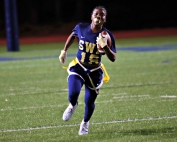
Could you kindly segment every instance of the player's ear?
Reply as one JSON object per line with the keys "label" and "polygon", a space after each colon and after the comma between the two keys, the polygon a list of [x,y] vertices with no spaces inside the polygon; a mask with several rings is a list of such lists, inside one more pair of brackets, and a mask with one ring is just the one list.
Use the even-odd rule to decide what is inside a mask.
{"label": "player's ear", "polygon": [[91,13],[91,22],[93,19],[92,17],[93,17]]}
{"label": "player's ear", "polygon": [[106,17],[104,20],[104,23],[106,23]]}
{"label": "player's ear", "polygon": [[103,24],[105,24],[106,23],[106,19],[105,18]]}
{"label": "player's ear", "polygon": [[92,17],[93,11],[91,14],[91,20],[92,22]]}

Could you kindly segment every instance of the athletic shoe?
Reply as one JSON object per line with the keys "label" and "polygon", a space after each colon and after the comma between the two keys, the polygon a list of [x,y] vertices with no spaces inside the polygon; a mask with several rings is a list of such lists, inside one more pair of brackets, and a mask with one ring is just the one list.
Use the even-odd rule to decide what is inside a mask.
{"label": "athletic shoe", "polygon": [[88,122],[84,122],[84,121],[83,119],[80,125],[80,128],[78,133],[79,135],[83,135],[88,134],[89,122],[88,120]]}
{"label": "athletic shoe", "polygon": [[71,117],[78,105],[78,104],[77,102],[75,106],[72,106],[71,104],[71,102],[64,112],[63,115],[62,119],[65,121],[68,121]]}

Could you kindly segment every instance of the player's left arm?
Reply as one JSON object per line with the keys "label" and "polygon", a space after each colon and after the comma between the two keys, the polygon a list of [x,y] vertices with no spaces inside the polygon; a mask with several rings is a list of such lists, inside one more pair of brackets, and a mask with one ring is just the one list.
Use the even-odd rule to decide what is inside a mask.
{"label": "player's left arm", "polygon": [[116,53],[112,51],[110,47],[108,47],[108,45],[102,48],[104,49],[106,55],[110,61],[114,62],[116,59]]}
{"label": "player's left arm", "polygon": [[114,37],[110,32],[108,35],[108,33],[104,35],[104,38],[101,34],[100,32],[99,37],[97,37],[97,45],[98,43],[101,47],[105,52],[105,53],[110,61],[114,62],[116,59],[116,52],[115,41]]}

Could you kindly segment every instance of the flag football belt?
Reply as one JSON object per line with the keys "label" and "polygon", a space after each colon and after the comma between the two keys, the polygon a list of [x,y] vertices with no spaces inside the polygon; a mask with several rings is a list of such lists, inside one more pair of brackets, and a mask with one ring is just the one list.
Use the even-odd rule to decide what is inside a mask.
{"label": "flag football belt", "polygon": [[[109,76],[105,67],[101,62],[101,65],[98,67],[91,70],[89,71],[92,72],[100,68],[101,67],[102,68],[104,72],[104,76],[103,80],[104,82],[108,82],[110,80],[110,76]],[[68,67],[62,66],[64,70],[65,68],[66,70],[71,67],[76,65],[77,63],[86,71],[88,71],[88,69],[83,66],[78,60],[77,58],[75,59],[70,62]]]}
{"label": "flag football belt", "polygon": [[64,67],[63,65],[63,68],[67,70],[69,68],[76,65],[77,64],[79,64],[84,70],[85,71],[86,71],[90,81],[96,93],[98,94],[98,92],[90,76],[89,77],[89,73],[97,70],[101,68],[102,68],[104,72],[104,76],[103,80],[104,82],[108,82],[110,78],[106,70],[106,69],[102,63],[101,64],[99,67],[95,68],[90,70],[86,68],[81,64],[77,58],[75,58],[75,59],[71,61],[68,67]]}

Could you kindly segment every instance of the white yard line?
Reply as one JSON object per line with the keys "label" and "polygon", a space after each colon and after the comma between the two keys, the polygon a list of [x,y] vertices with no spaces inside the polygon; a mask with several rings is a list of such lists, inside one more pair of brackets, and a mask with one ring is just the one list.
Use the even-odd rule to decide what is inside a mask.
{"label": "white yard line", "polygon": [[[4,108],[6,109],[1,108],[0,111],[6,111],[17,110],[21,110],[34,109],[44,108],[53,107],[59,107],[66,106],[70,103],[68,101],[68,103],[57,105],[51,105],[45,106],[41,106],[33,107],[35,106],[28,107],[14,108]],[[112,102],[112,100],[108,100],[106,101],[94,102],[97,103],[108,103]],[[79,106],[80,105],[84,104],[84,102],[79,102]]]}
{"label": "white yard line", "polygon": [[[117,88],[115,87],[119,88],[124,87],[136,86],[140,86],[155,85],[164,84],[177,83],[177,81],[165,81],[163,82],[153,82],[141,83],[131,84],[127,84],[116,86],[112,87],[114,86],[109,86],[105,88],[103,86],[103,89],[112,88]],[[0,94],[0,97],[9,96],[24,95],[30,95],[30,93],[28,92],[24,92],[20,94],[14,93],[12,92],[8,94]],[[59,94],[60,94],[68,92],[68,91],[67,87],[66,89],[61,89],[63,90],[55,91]],[[11,91],[16,90],[17,90],[17,89],[10,88]],[[41,93],[41,89],[39,89],[39,93]],[[20,89],[18,88],[18,90],[23,90],[24,89]],[[84,92],[83,88],[81,91],[82,92]],[[31,88],[31,90],[34,90],[34,88]],[[116,95],[120,95],[119,93]],[[99,90],[102,91],[104,90]],[[48,92],[47,90],[46,92]],[[43,93],[45,93],[44,91]],[[32,94],[34,94],[33,92]],[[124,94],[126,94],[125,92]],[[36,92],[35,93],[36,95]]]}
{"label": "white yard line", "polygon": [[4,108],[0,109],[0,111],[4,111],[15,110],[21,110],[34,109],[44,108],[51,107],[59,107],[64,106],[69,104],[63,104],[61,105],[53,105],[45,106],[41,106],[33,107],[35,106],[28,107],[14,108],[10,108],[2,109]]}
{"label": "white yard line", "polygon": [[[129,118],[125,120],[118,120],[110,121],[96,122],[92,122],[91,125],[95,125],[108,124],[122,123],[129,122],[145,121],[153,121],[158,120],[169,119],[173,119],[177,118],[177,116],[165,116],[161,117],[157,117],[141,118],[131,119]],[[14,129],[8,129],[0,130],[1,134],[3,132],[12,132],[27,131],[37,130],[46,129],[60,128],[67,127],[72,127],[79,126],[80,124],[80,123],[78,124],[62,125],[48,126],[34,127]]]}
{"label": "white yard line", "polygon": [[114,97],[112,98],[117,99],[130,98],[144,98],[145,97],[146,98],[151,96],[148,94],[146,95],[141,95],[129,96],[122,96],[118,97]]}
{"label": "white yard line", "polygon": [[[139,98],[139,100],[143,100],[148,98],[149,99],[158,98],[156,97],[152,97],[148,94],[142,95],[136,95],[132,96],[134,95],[128,96],[119,96],[120,95],[118,94],[114,94],[112,98],[112,99],[106,101],[102,101],[96,102],[98,101],[94,102],[97,104],[106,103],[111,103],[116,100],[117,101],[127,101],[127,99],[130,100],[134,98]],[[65,104],[56,105],[40,106],[35,106],[37,107],[33,106],[29,107],[13,108],[1,108],[0,111],[4,111],[19,110],[35,109],[41,108],[56,107],[61,107],[69,104],[67,103]],[[174,100],[170,100],[168,99],[176,99],[177,97],[176,95],[166,95],[164,96],[160,96],[160,97],[165,99],[167,98],[168,100],[161,100],[157,101],[157,102],[161,102],[172,101]],[[79,104],[84,104],[83,102],[79,102]],[[8,101],[8,99],[5,99],[5,101]],[[118,97],[116,96],[117,95],[118,95]]]}
{"label": "white yard line", "polygon": [[161,98],[177,98],[177,96],[175,95],[164,95],[166,96],[161,96]]}

